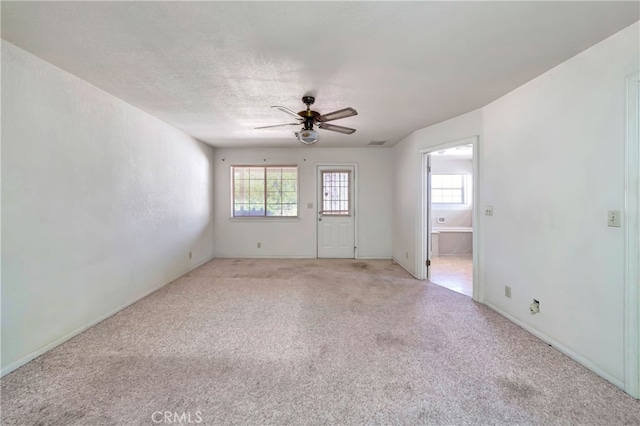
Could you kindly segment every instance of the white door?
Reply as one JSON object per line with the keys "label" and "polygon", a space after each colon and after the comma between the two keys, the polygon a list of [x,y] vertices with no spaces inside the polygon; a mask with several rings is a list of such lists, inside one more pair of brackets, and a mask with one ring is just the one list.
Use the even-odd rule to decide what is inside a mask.
{"label": "white door", "polygon": [[426,226],[423,228],[426,229],[427,254],[425,262],[426,266],[426,278],[427,280],[431,279],[431,261],[433,257],[433,250],[432,227],[431,223],[432,217],[431,188],[431,154],[427,154],[426,157],[425,183],[426,195]]}
{"label": "white door", "polygon": [[340,166],[318,166],[318,214],[317,223],[318,245],[317,254],[318,258],[355,258],[355,212],[354,205],[355,183],[355,166]]}

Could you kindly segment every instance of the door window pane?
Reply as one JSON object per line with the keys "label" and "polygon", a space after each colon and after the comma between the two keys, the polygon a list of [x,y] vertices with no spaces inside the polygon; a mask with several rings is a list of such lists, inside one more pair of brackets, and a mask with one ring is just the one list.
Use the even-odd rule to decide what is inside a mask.
{"label": "door window pane", "polygon": [[351,183],[351,171],[321,171],[322,183],[322,213],[325,215],[330,215],[347,216],[351,214],[350,207]]}

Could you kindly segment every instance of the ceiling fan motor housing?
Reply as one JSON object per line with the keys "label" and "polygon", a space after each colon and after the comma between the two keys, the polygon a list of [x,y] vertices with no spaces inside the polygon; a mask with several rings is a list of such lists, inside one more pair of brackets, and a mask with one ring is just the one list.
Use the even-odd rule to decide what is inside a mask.
{"label": "ceiling fan motor housing", "polygon": [[321,114],[316,111],[310,110],[310,106],[315,102],[315,98],[311,96],[303,96],[302,102],[307,105],[307,109],[297,113],[303,118],[303,126],[304,124],[303,130],[313,130],[313,126],[316,120]]}
{"label": "ceiling fan motor housing", "polygon": [[[315,120],[316,116],[306,116],[308,117],[304,117],[304,123],[303,121],[304,126],[304,130],[313,130],[313,125],[315,122]],[[309,111],[313,113],[319,114],[314,111]]]}

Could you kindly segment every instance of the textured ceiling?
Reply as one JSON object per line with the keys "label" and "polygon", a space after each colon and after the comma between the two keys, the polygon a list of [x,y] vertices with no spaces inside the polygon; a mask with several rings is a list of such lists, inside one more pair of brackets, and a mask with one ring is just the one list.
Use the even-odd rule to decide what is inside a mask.
{"label": "textured ceiling", "polygon": [[351,136],[320,130],[320,141],[313,146],[364,146],[373,140],[387,140],[388,147],[416,130],[483,106],[547,70],[639,19],[638,2],[183,2],[2,2],[2,38],[73,74],[211,145],[230,147],[302,146],[293,137],[294,126],[256,131],[252,127],[291,122],[288,116],[268,107],[281,104],[297,111],[304,108],[299,98],[306,93],[318,97],[313,108],[323,113],[351,105],[360,115],[333,123],[359,129]]}

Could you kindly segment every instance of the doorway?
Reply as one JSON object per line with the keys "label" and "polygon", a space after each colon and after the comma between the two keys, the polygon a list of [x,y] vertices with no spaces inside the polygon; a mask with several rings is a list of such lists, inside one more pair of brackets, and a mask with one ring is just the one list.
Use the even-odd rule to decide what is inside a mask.
{"label": "doorway", "polygon": [[626,77],[626,126],[625,149],[625,225],[625,287],[624,332],[625,339],[624,376],[624,390],[635,398],[640,398],[640,260],[640,131],[640,72]]}
{"label": "doorway", "polygon": [[428,267],[429,281],[471,297],[473,289],[472,277],[473,269],[472,261],[473,223],[472,217],[473,205],[473,145],[463,145],[429,153],[429,160],[426,172],[428,176],[430,194],[427,198],[431,233],[430,260]]}
{"label": "doorway", "polygon": [[477,249],[476,223],[477,201],[477,136],[433,147],[423,152],[423,205],[422,234],[424,267],[422,276],[434,283],[478,300],[479,294],[476,284],[478,254]]}
{"label": "doorway", "polygon": [[354,165],[322,165],[317,167],[318,202],[317,235],[317,258],[355,258],[355,192],[356,185]]}

